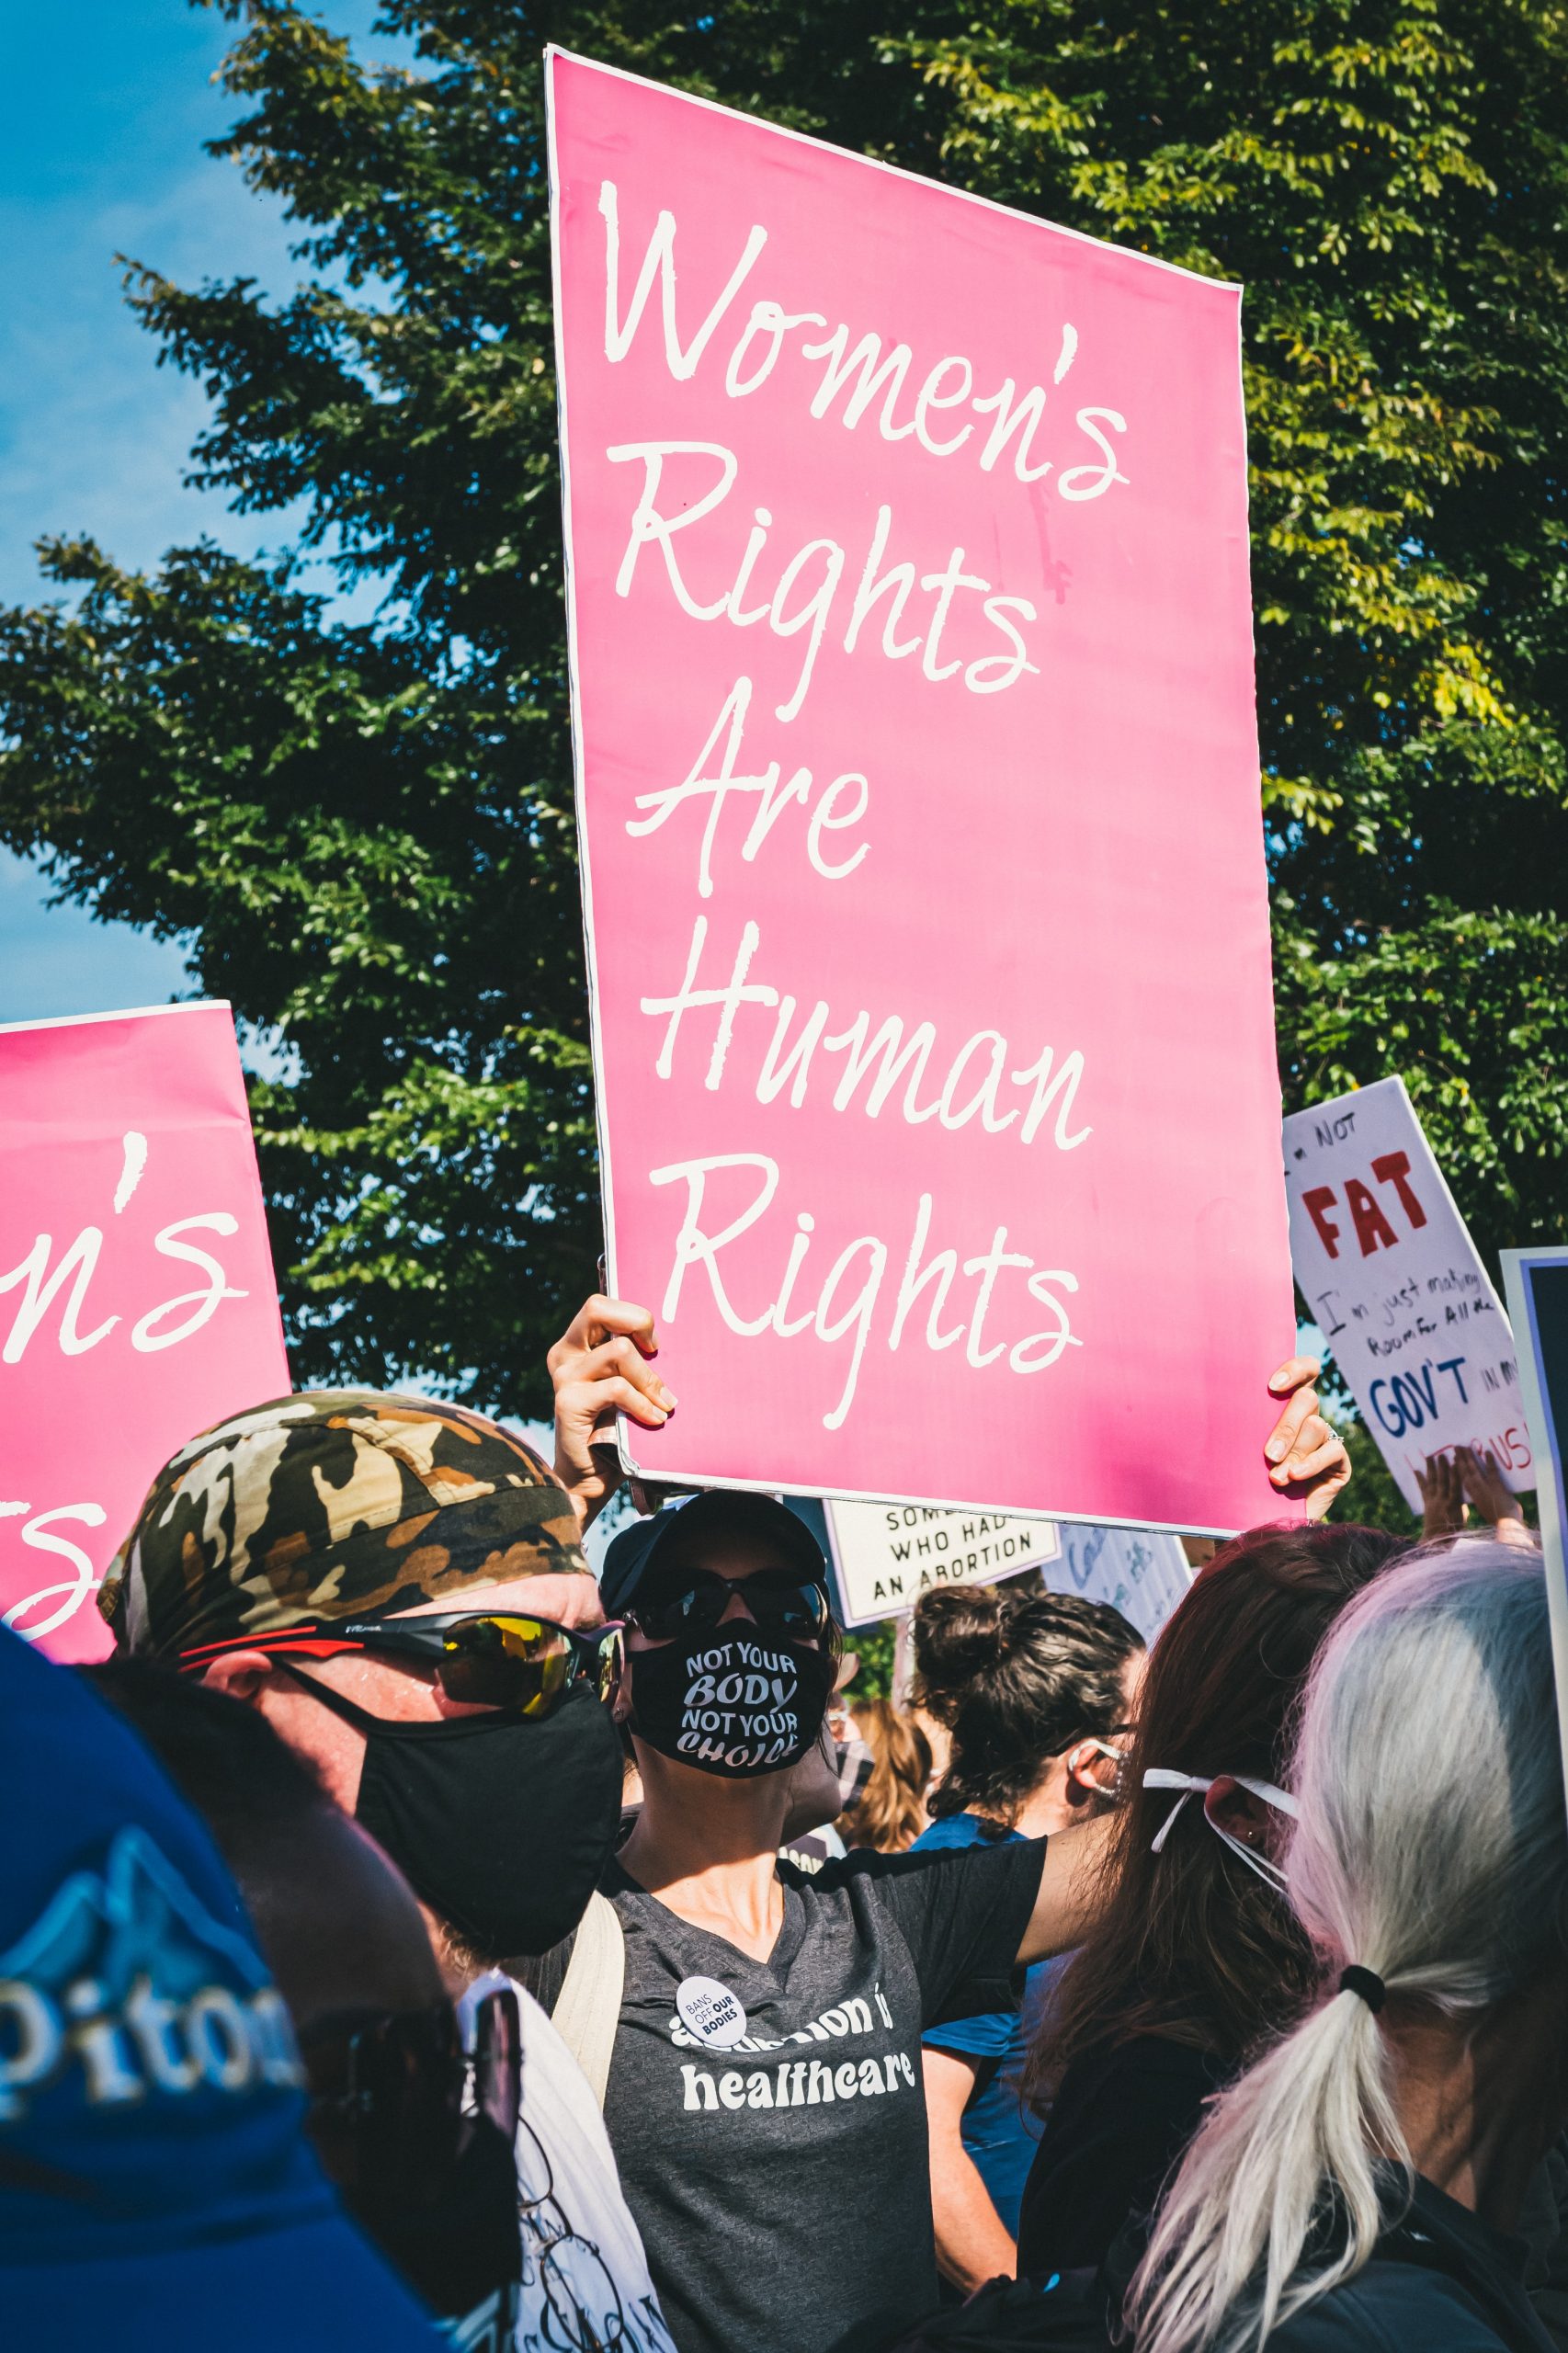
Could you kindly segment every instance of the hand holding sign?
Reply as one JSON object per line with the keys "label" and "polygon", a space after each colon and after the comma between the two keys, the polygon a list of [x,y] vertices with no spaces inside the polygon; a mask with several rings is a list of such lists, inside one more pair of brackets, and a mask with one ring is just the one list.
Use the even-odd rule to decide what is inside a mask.
{"label": "hand holding sign", "polygon": [[1315,1382],[1322,1368],[1318,1358],[1293,1355],[1268,1378],[1270,1393],[1289,1400],[1263,1447],[1270,1480],[1283,1493],[1292,1493],[1304,1504],[1309,1520],[1324,1519],[1336,1495],[1349,1480],[1351,1468],[1343,1438],[1322,1415]]}
{"label": "hand holding sign", "polygon": [[653,1318],[647,1309],[595,1293],[586,1302],[546,1358],[554,1390],[555,1472],[571,1497],[583,1527],[589,1525],[623,1480],[615,1421],[621,1413],[650,1430],[662,1427],[677,1402],[651,1363],[657,1352]]}

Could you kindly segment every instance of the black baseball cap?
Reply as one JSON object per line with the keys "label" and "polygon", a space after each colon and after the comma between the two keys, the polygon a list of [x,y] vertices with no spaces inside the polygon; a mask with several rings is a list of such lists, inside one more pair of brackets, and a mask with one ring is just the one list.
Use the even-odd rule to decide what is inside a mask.
{"label": "black baseball cap", "polygon": [[651,1517],[638,1518],[616,1535],[607,1549],[600,1578],[600,1598],[608,1619],[624,1617],[654,1566],[668,1556],[677,1533],[683,1541],[710,1530],[753,1537],[776,1548],[803,1579],[832,1594],[827,1563],[820,1545],[804,1521],[776,1498],[764,1494],[720,1489],[705,1491],[680,1503],[667,1505]]}

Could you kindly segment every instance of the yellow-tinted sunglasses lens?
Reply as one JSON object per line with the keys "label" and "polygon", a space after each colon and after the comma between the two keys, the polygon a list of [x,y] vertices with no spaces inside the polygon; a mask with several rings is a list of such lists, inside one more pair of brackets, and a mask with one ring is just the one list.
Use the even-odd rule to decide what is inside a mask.
{"label": "yellow-tinted sunglasses lens", "polygon": [[449,1697],[458,1702],[501,1707],[530,1716],[549,1712],[566,1683],[572,1662],[572,1645],[562,1630],[528,1618],[496,1615],[469,1620],[444,1634],[440,1682]]}
{"label": "yellow-tinted sunglasses lens", "polygon": [[619,1625],[607,1631],[600,1641],[596,1682],[597,1693],[602,1704],[612,1700],[620,1680],[625,1656],[624,1633]]}

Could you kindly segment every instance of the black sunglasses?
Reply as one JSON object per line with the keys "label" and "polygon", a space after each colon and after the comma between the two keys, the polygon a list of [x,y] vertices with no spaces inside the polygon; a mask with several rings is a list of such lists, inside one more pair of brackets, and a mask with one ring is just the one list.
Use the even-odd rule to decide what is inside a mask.
{"label": "black sunglasses", "polygon": [[650,1580],[650,1590],[639,1594],[627,1609],[627,1620],[654,1641],[673,1640],[687,1632],[710,1632],[718,1627],[733,1596],[740,1592],[759,1631],[793,1643],[822,1639],[832,1619],[827,1596],[821,1586],[787,1570],[760,1570],[744,1579],[729,1580],[711,1569],[670,1569]]}
{"label": "black sunglasses", "polygon": [[465,2054],[453,2009],[446,2002],[418,2012],[352,2014],[323,2019],[300,2037],[312,2094],[308,2123],[324,2164],[340,2188],[370,2199],[425,2199],[434,2195],[457,2160],[465,2133],[466,2097],[512,2143],[520,2102],[520,2027],[516,1996],[509,1989],[488,1995],[476,2010],[474,2053]]}
{"label": "black sunglasses", "polygon": [[584,1631],[516,1610],[434,1614],[426,1617],[307,1623],[276,1634],[233,1638],[181,1654],[181,1671],[199,1671],[229,1651],[255,1650],[276,1655],[323,1658],[356,1653],[402,1657],[433,1668],[436,1681],[449,1699],[460,1703],[491,1706],[534,1718],[548,1716],[576,1684],[589,1682],[601,1702],[609,1702],[619,1683],[624,1656],[623,1629],[619,1621]]}

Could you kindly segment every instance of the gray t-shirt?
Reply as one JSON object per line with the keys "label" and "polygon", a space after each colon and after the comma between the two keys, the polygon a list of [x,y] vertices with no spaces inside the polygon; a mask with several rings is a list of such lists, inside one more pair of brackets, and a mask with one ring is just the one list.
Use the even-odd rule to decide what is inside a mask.
{"label": "gray t-shirt", "polygon": [[808,1877],[781,1863],[785,1922],[769,1961],[761,1963],[679,1918],[613,1865],[605,1883],[627,1938],[624,1995],[605,2102],[605,2121],[668,2327],[681,2353],[875,2353],[937,2302],[920,2037],[942,2019],[1010,2007],[1016,1955],[1037,1894],[1045,1846],[1044,1841],[890,1857],[861,1849]]}

